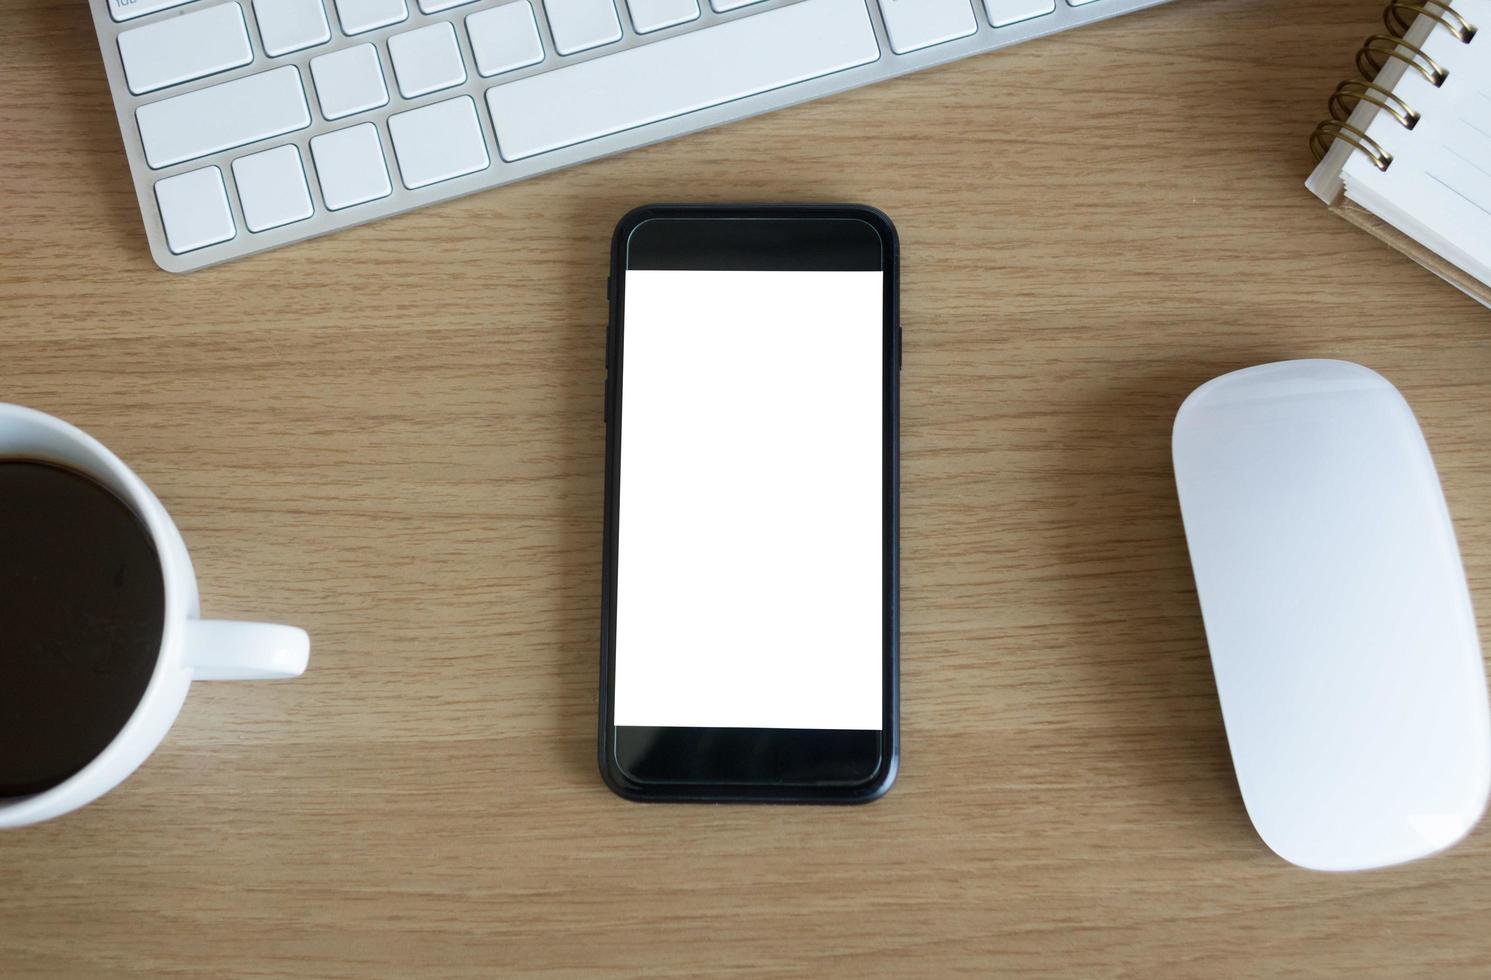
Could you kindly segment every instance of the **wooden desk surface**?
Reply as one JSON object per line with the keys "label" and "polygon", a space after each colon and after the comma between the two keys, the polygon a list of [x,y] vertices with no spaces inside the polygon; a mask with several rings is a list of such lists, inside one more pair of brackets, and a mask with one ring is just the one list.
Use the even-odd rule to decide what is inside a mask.
{"label": "wooden desk surface", "polygon": [[[1277,860],[1252,832],[1232,776],[1172,485],[1168,439],[1173,412],[1192,387],[1228,369],[1290,356],[1344,356],[1380,369],[1406,392],[1436,453],[1484,625],[1491,596],[1491,314],[1323,209],[1304,189],[1307,135],[1381,10],[1379,0],[1183,0],[1176,4],[183,278],[156,271],[147,254],[88,15],[73,1],[0,0],[0,396],[68,417],[108,443],[152,485],[184,529],[211,616],[282,618],[312,632],[312,668],[299,682],[197,684],[169,739],[132,779],[95,805],[53,823],[0,836],[0,973],[44,977],[471,977],[619,973],[643,976],[1063,973],[1075,976],[1479,974],[1491,965],[1491,824],[1448,854],[1401,869],[1351,876],[1307,874]],[[888,798],[864,808],[650,807],[624,803],[602,787],[594,762],[602,491],[604,288],[610,228],[632,204],[658,200],[866,200],[893,216],[904,240],[903,771]]]}

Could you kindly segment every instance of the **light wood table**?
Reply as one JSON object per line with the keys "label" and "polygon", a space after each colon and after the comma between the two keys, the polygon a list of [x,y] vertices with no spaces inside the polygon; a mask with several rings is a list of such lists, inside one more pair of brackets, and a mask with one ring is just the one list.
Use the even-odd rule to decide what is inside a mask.
{"label": "light wood table", "polygon": [[[1377,0],[1191,0],[182,278],[157,271],[147,253],[88,14],[65,0],[0,0],[0,396],[70,418],[109,444],[151,484],[184,528],[211,616],[278,618],[310,629],[312,667],[298,682],[197,684],[169,739],[133,778],[94,806],[49,824],[0,836],[0,972],[9,977],[377,977],[1065,974],[1076,976],[1485,975],[1491,964],[1491,826],[1440,858],[1353,877],[1303,873],[1273,856],[1251,830],[1232,775],[1173,489],[1168,447],[1172,414],[1192,387],[1221,372],[1271,359],[1325,355],[1364,361],[1398,383],[1416,409],[1439,464],[1483,622],[1491,606],[1491,314],[1336,217],[1306,193],[1307,135],[1381,10]],[[863,808],[641,806],[603,788],[594,763],[602,493],[604,290],[610,228],[628,207],[654,200],[854,200],[880,205],[897,221],[904,244],[903,770],[888,798]]]}

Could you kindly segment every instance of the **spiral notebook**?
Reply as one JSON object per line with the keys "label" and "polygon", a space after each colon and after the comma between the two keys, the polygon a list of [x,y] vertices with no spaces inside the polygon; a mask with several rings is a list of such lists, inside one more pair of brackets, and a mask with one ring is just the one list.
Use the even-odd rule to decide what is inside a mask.
{"label": "spiral notebook", "polygon": [[1388,33],[1372,35],[1358,52],[1357,65],[1363,79],[1343,82],[1329,98],[1330,119],[1320,123],[1310,141],[1319,161],[1306,186],[1341,216],[1398,249],[1491,308],[1491,0],[1393,0],[1383,12]]}

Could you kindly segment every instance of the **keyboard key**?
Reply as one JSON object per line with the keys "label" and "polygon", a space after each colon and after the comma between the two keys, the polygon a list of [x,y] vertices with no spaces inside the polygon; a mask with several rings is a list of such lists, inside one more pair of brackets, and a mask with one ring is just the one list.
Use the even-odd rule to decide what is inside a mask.
{"label": "keyboard key", "polygon": [[235,237],[236,231],[225,190],[221,171],[216,165],[158,180],[154,189],[169,247],[173,253],[179,254],[227,241]]}
{"label": "keyboard key", "polygon": [[711,0],[711,7],[717,12],[721,13],[736,9],[763,1],[761,0]]}
{"label": "keyboard key", "polygon": [[634,28],[640,35],[694,20],[701,15],[697,0],[626,0]]}
{"label": "keyboard key", "polygon": [[327,120],[333,120],[386,105],[389,99],[376,48],[371,44],[361,44],[314,58],[309,63],[322,113]]}
{"label": "keyboard key", "polygon": [[995,27],[1002,27],[1052,13],[1055,9],[1055,0],[983,0],[990,23]]}
{"label": "keyboard key", "polygon": [[562,56],[620,40],[622,33],[613,0],[545,0],[544,4],[556,50]]}
{"label": "keyboard key", "polygon": [[465,20],[478,74],[487,77],[541,62],[545,56],[529,0],[521,0],[471,14]]}
{"label": "keyboard key", "polygon": [[253,0],[253,7],[265,53],[272,58],[328,42],[331,36],[322,0]]}
{"label": "keyboard key", "polygon": [[371,122],[315,137],[309,142],[325,204],[328,209],[337,210],[385,197],[392,193],[384,156],[376,127]]}
{"label": "keyboard key", "polygon": [[473,99],[467,95],[456,98],[389,116],[388,126],[398,164],[405,187],[412,189],[484,170],[491,164]]}
{"label": "keyboard key", "polygon": [[896,54],[902,54],[954,39],[975,34],[978,24],[969,0],[879,0],[891,48]]}
{"label": "keyboard key", "polygon": [[422,13],[431,14],[474,2],[476,0],[419,0],[418,5]]}
{"label": "keyboard key", "polygon": [[139,107],[135,113],[146,158],[151,168],[157,169],[226,149],[277,136],[309,126],[311,121],[298,71],[292,64]]}
{"label": "keyboard key", "polygon": [[191,12],[119,33],[117,41],[130,92],[137,95],[248,64],[254,59],[241,9],[238,3],[227,3]]}
{"label": "keyboard key", "polygon": [[395,35],[388,39],[388,49],[401,95],[408,99],[465,83],[467,77],[453,26],[447,22],[440,22],[415,30]]}
{"label": "keyboard key", "polygon": [[878,60],[880,53],[864,0],[802,0],[796,4],[767,11],[496,86],[485,93],[503,159],[512,161]]}
{"label": "keyboard key", "polygon": [[105,0],[112,18],[116,23],[139,17],[186,3],[192,0]]}
{"label": "keyboard key", "polygon": [[299,151],[295,145],[286,145],[237,159],[231,165],[246,226],[250,232],[260,232],[312,217],[313,208]]}
{"label": "keyboard key", "polygon": [[338,16],[343,32],[349,36],[363,33],[404,21],[409,16],[405,0],[335,0]]}

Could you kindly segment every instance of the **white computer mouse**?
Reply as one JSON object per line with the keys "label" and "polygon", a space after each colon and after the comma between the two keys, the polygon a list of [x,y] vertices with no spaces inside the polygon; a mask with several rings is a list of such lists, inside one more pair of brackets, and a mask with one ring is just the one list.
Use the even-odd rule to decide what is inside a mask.
{"label": "white computer mouse", "polygon": [[1430,855],[1459,841],[1481,817],[1491,785],[1491,733],[1485,672],[1463,566],[1436,470],[1416,420],[1399,390],[1373,370],[1336,360],[1297,360],[1254,367],[1218,377],[1192,392],[1177,413],[1173,434],[1173,458],[1183,519],[1231,754],[1247,812],[1261,837],[1280,857],[1309,869],[1347,871],[1385,866]]}

